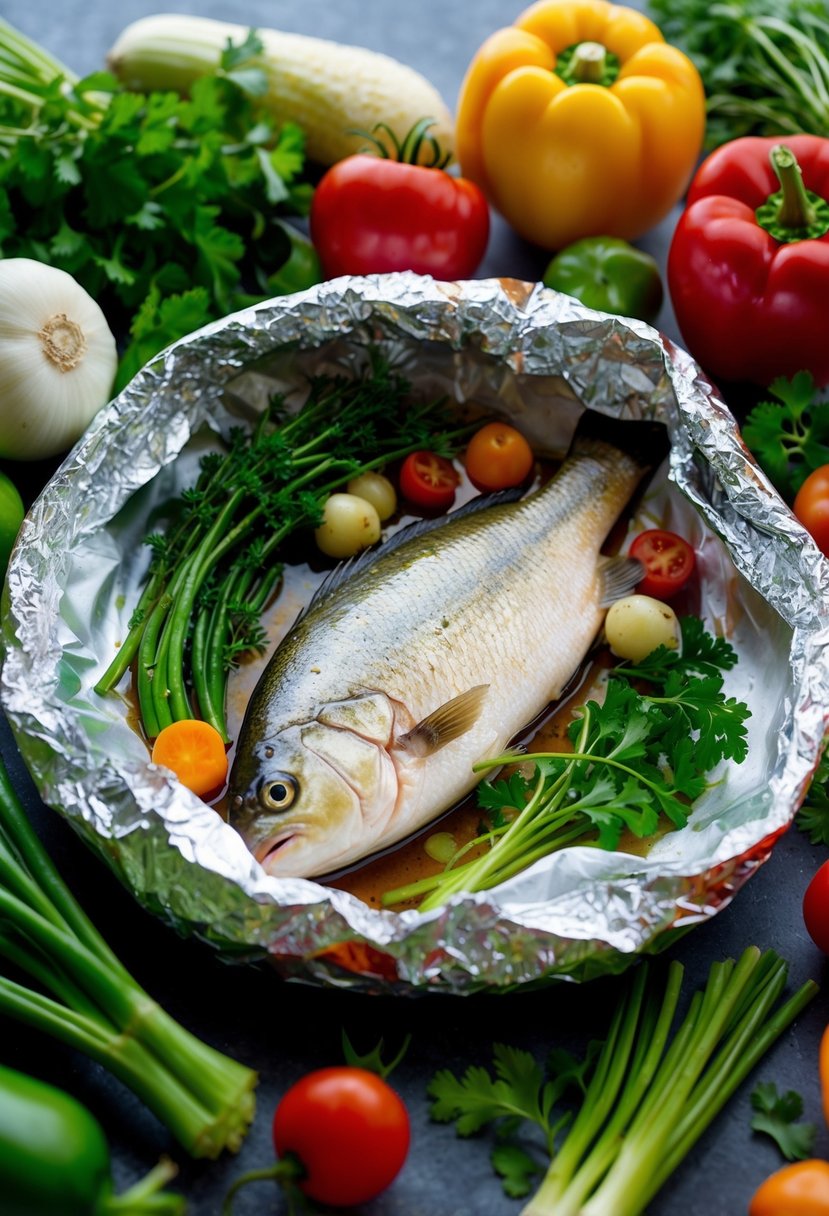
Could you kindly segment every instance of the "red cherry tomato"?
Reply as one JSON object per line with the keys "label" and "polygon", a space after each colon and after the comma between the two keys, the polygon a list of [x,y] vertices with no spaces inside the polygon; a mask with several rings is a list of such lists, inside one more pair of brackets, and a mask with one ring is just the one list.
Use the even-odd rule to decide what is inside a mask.
{"label": "red cherry tomato", "polygon": [[310,215],[311,236],[327,277],[409,270],[447,280],[472,277],[486,250],[489,233],[489,208],[483,193],[473,182],[451,176],[442,170],[359,153],[337,163],[326,172],[314,191]]}
{"label": "red cherry tomato", "polygon": [[484,426],[470,440],[465,453],[464,462],[469,478],[478,489],[493,491],[520,485],[528,476],[534,464],[534,457],[529,444],[523,435],[513,427],[503,422],[494,422]]}
{"label": "red cherry tomato", "polygon": [[803,901],[803,915],[806,928],[813,941],[823,953],[829,955],[829,862],[825,862],[816,872],[806,890]]}
{"label": "red cherry tomato", "polygon": [[317,1202],[338,1207],[349,1207],[369,1201],[390,1185],[404,1164],[409,1147],[410,1129],[406,1108],[397,1093],[375,1073],[350,1065],[315,1070],[289,1089],[277,1107],[273,1122],[273,1140],[277,1155],[296,1154],[306,1173],[298,1184],[301,1190]]}
{"label": "red cherry tomato", "polygon": [[401,494],[411,503],[427,511],[447,510],[453,504],[460,477],[450,461],[430,451],[418,451],[407,456],[401,468],[399,482]]}
{"label": "red cherry tomato", "polygon": [[682,538],[668,530],[652,529],[640,533],[633,542],[630,549],[630,556],[640,561],[645,568],[646,575],[636,588],[639,593],[666,601],[683,589],[690,579],[695,569],[695,556],[693,548]]}
{"label": "red cherry tomato", "polygon": [[824,465],[810,474],[796,495],[793,508],[794,513],[813,538],[823,554],[829,556],[829,465]]}

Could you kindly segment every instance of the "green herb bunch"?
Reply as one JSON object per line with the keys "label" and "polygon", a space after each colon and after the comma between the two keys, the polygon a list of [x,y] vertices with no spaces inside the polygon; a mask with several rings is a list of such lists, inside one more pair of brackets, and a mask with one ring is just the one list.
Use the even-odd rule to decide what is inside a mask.
{"label": "green herb bunch", "polygon": [[282,577],[281,546],[295,530],[318,525],[326,497],[361,472],[382,466],[422,447],[449,454],[470,428],[453,425],[442,401],[412,402],[410,383],[374,352],[361,375],[312,376],[306,401],[297,413],[288,412],[284,398],[275,397],[252,433],[235,428],[225,450],[203,457],[198,480],[170,509],[170,527],[147,538],[153,554],[147,582],[118,655],[95,687],[100,694],[114,690],[134,660],[142,726],[149,739],[174,720],[200,717],[211,723],[228,741],[225,701],[228,674],[244,654],[265,648],[260,616]]}
{"label": "green herb bunch", "polygon": [[[501,755],[477,767],[489,768],[520,760],[522,769],[532,766],[531,776],[518,772],[479,785],[478,798],[487,820],[480,835],[457,852],[442,872],[384,894],[384,903],[393,904],[425,894],[420,910],[438,907],[456,892],[484,890],[501,883],[555,850],[577,843],[615,849],[625,829],[642,838],[652,836],[666,817],[676,828],[686,825],[689,806],[705,790],[708,774],[725,758],[740,763],[747,753],[745,720],[751,715],[748,706],[723,692],[723,673],[737,662],[731,644],[706,632],[699,618],[688,616],[681,621],[682,643],[680,651],[661,646],[636,666],[623,665],[610,670],[604,702],[592,700],[580,708],[568,730],[572,751]],[[492,846],[481,856],[464,861],[465,854],[482,845]]]}
{"label": "green herb bunch", "polygon": [[82,80],[7,24],[0,22],[0,252],[3,257],[28,257],[66,270],[101,304],[114,331],[130,329],[131,341],[123,356],[117,383],[120,387],[161,347],[215,318],[276,293],[270,280],[291,253],[291,241],[278,213],[306,213],[312,188],[302,180],[304,136],[300,128],[288,122],[277,130],[255,104],[267,84],[263,73],[249,65],[262,46],[252,32],[241,46],[228,45],[214,74],[195,81],[188,99],[171,92],[131,93],[112,75],[101,71]]}
{"label": "green herb bunch", "polygon": [[[684,968],[674,960],[662,978],[649,974],[648,964],[640,965],[616,1007],[604,1042],[592,1045],[581,1064],[559,1049],[551,1053],[544,1069],[527,1052],[499,1045],[494,1050],[494,1076],[484,1067],[470,1066],[460,1078],[445,1069],[429,1085],[434,1120],[455,1123],[459,1134],[467,1137],[491,1125],[497,1137],[491,1160],[507,1194],[518,1198],[529,1194],[539,1173],[545,1176],[522,1216],[639,1216],[758,1061],[818,991],[811,980],[781,1004],[788,965],[773,952],[749,947],[739,959],[713,963],[704,985],[680,1012]],[[546,1154],[533,1150],[521,1135],[527,1122],[540,1130]],[[798,1155],[806,1143],[803,1131],[786,1145]]]}
{"label": "green herb bunch", "polygon": [[667,40],[686,52],[700,71],[707,97],[707,145],[712,148],[740,136],[810,133],[825,136],[829,128],[829,20],[825,0],[721,0],[712,4],[704,0],[650,0],[650,9]]}

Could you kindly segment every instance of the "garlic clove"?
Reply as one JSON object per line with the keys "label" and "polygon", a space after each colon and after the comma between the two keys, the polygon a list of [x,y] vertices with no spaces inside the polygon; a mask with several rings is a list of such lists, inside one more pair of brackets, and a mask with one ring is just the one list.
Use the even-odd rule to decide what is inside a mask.
{"label": "garlic clove", "polygon": [[38,460],[64,453],[78,440],[98,410],[108,401],[118,362],[116,343],[100,307],[68,273],[28,258],[0,259],[0,456],[16,460]]}

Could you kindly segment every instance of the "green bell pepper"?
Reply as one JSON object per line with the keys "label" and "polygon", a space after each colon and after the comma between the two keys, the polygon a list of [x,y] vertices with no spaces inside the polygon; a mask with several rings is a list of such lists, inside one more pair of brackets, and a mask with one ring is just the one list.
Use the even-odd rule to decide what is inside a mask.
{"label": "green bell pepper", "polygon": [[185,1210],[184,1197],[160,1189],[176,1171],[170,1162],[163,1162],[126,1193],[113,1195],[109,1149],[102,1129],[90,1112],[70,1095],[47,1084],[0,1065],[0,1211],[6,1216],[116,1216],[177,1216]]}
{"label": "green bell pepper", "polygon": [[546,286],[576,298],[586,306],[597,310],[652,322],[658,314],[663,300],[663,287],[658,266],[653,257],[622,239],[608,236],[596,236],[579,240],[561,250],[550,262],[543,276],[543,282]]}

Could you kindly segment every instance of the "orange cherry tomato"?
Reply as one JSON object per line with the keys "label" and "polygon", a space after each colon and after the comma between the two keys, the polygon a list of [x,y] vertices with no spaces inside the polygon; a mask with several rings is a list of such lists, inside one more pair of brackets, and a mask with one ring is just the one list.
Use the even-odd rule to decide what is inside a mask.
{"label": "orange cherry tomato", "polygon": [[223,784],[227,775],[228,763],[225,745],[219,732],[207,722],[194,719],[185,719],[174,722],[161,730],[152,748],[152,762],[173,771],[184,786],[200,796],[210,793]]}
{"label": "orange cherry tomato", "polygon": [[819,1051],[819,1071],[823,1113],[825,1121],[829,1126],[829,1027],[827,1027],[822,1036]]}
{"label": "orange cherry tomato", "polygon": [[797,1162],[782,1168],[764,1181],[755,1193],[749,1205],[749,1216],[829,1216],[829,1163],[815,1158]]}
{"label": "orange cherry tomato", "polygon": [[795,497],[793,508],[795,515],[814,539],[823,554],[829,557],[829,465],[825,465],[812,472],[803,484]]}
{"label": "orange cherry tomato", "polygon": [[533,452],[524,436],[512,426],[502,422],[494,422],[484,426],[472,437],[467,447],[464,461],[467,473],[473,484],[480,490],[494,491],[520,485],[528,476],[533,468],[534,460]]}

